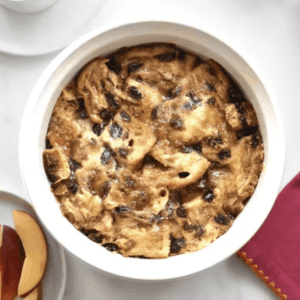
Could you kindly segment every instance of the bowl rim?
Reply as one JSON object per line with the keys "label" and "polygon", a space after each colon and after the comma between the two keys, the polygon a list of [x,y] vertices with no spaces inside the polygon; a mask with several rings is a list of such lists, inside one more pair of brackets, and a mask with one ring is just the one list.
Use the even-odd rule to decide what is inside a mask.
{"label": "bowl rim", "polygon": [[[22,150],[27,146],[26,141],[26,130],[27,126],[30,122],[28,119],[31,113],[32,105],[36,104],[40,98],[44,89],[47,85],[51,77],[57,68],[75,51],[88,42],[100,35],[113,30],[128,26],[137,25],[141,25],[157,23],[174,25],[202,32],[207,35],[228,47],[236,56],[240,58],[257,77],[261,83],[269,97],[276,119],[276,125],[278,130],[279,148],[277,150],[280,155],[278,161],[276,162],[279,175],[277,176],[278,188],[273,190],[277,194],[282,178],[284,166],[285,154],[285,149],[283,125],[277,101],[274,93],[270,87],[270,84],[261,71],[255,70],[249,65],[247,60],[237,52],[230,46],[214,35],[194,26],[180,22],[180,23],[162,20],[151,20],[149,21],[108,23],[97,28],[85,34],[72,43],[58,54],[46,68],[36,83],[30,94],[22,119],[19,140],[19,163],[22,180],[27,196],[35,211],[38,216],[38,212],[31,198],[31,194],[27,187],[24,166],[25,157],[23,155]],[[211,267],[232,255],[239,249],[233,249],[229,254],[227,251],[225,255],[219,255],[215,261],[207,266],[198,269],[191,272],[185,272],[180,275],[171,273],[155,276],[149,276],[137,277],[131,274],[128,274],[107,268],[103,268],[95,265],[85,257],[80,256],[76,254],[74,249],[70,249],[64,245],[63,241],[57,239],[51,228],[49,228],[39,216],[40,220],[47,228],[49,233],[75,257],[91,267],[105,272],[114,275],[131,279],[152,280],[166,280],[184,277],[204,270],[209,267]],[[248,242],[264,222],[268,215],[267,213],[261,220],[260,225],[256,224],[255,229],[251,231],[251,235],[247,238]],[[276,198],[275,196],[268,210],[269,214],[275,202]],[[166,259],[173,260],[184,255],[177,255],[179,256],[170,257]],[[213,243],[219,243],[222,237]],[[245,243],[239,246],[240,249]]]}

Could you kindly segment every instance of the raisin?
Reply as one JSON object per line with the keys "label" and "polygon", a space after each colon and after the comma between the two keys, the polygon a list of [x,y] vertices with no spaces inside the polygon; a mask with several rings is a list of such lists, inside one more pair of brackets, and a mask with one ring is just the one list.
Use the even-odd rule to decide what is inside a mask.
{"label": "raisin", "polygon": [[72,179],[68,181],[66,185],[69,191],[70,191],[74,194],[76,194],[76,193],[78,189],[78,185],[74,179]]}
{"label": "raisin", "polygon": [[176,51],[171,51],[158,55],[154,56],[157,58],[161,61],[164,62],[170,62],[176,59],[177,54]]}
{"label": "raisin", "polygon": [[46,149],[52,149],[53,148],[49,140],[50,139],[46,139]]}
{"label": "raisin", "polygon": [[191,174],[187,172],[181,172],[177,174],[179,175],[178,176],[181,178],[185,178],[189,176]]}
{"label": "raisin", "polygon": [[237,110],[240,114],[244,114],[245,113],[245,109],[243,103],[237,102],[234,103]]}
{"label": "raisin", "polygon": [[204,234],[204,230],[202,226],[200,225],[195,225],[194,228],[196,237],[198,237],[198,238],[202,236]]}
{"label": "raisin", "polygon": [[87,119],[88,117],[85,107],[84,103],[84,99],[82,98],[78,98],[79,107],[78,109],[79,117],[82,119]]}
{"label": "raisin", "polygon": [[215,88],[213,84],[207,82],[206,81],[205,86],[208,91],[215,91]]}
{"label": "raisin", "polygon": [[148,155],[147,154],[144,158],[143,162],[145,163],[143,164],[149,164],[157,162],[156,161],[152,156]]}
{"label": "raisin", "polygon": [[198,143],[192,146],[192,147],[194,151],[198,154],[201,154],[202,152],[202,147],[201,143]]}
{"label": "raisin", "polygon": [[86,236],[90,236],[88,235],[92,234],[98,233],[98,231],[94,229],[87,229],[83,227],[80,229],[80,232],[84,234]]}
{"label": "raisin", "polygon": [[245,102],[246,100],[244,97],[242,92],[238,85],[236,83],[232,82],[230,87],[229,87],[228,91],[230,102],[234,103],[238,103]]}
{"label": "raisin", "polygon": [[175,118],[177,119],[171,119],[170,124],[171,127],[175,129],[181,129],[183,126],[183,121],[181,119]]}
{"label": "raisin", "polygon": [[183,207],[178,207],[176,212],[177,216],[181,218],[185,218],[187,216],[186,209]]}
{"label": "raisin", "polygon": [[122,136],[123,130],[121,126],[116,123],[112,123],[114,124],[111,124],[109,128],[110,132],[110,134],[114,140],[115,139],[120,138]]}
{"label": "raisin", "polygon": [[194,225],[193,225],[186,223],[185,223],[183,227],[184,230],[187,231],[193,231],[194,229]]}
{"label": "raisin", "polygon": [[69,160],[69,165],[71,172],[75,172],[80,166],[80,164],[76,161],[71,158]]}
{"label": "raisin", "polygon": [[108,181],[108,182],[103,183],[101,187],[99,189],[99,193],[102,199],[105,199],[107,196],[110,190],[111,186],[111,182]]}
{"label": "raisin", "polygon": [[140,69],[142,65],[142,63],[134,62],[136,63],[132,63],[127,66],[127,68],[128,74],[132,73]]}
{"label": "raisin", "polygon": [[178,60],[180,61],[184,61],[186,58],[186,52],[184,50],[180,50],[178,54]]}
{"label": "raisin", "polygon": [[104,150],[101,156],[101,161],[102,165],[106,165],[113,156],[113,154],[114,154],[112,149],[111,148],[107,146]]}
{"label": "raisin", "polygon": [[247,127],[242,129],[238,131],[237,136],[238,139],[241,139],[243,137],[252,135],[256,133],[258,129],[258,126],[253,126],[255,127]]}
{"label": "raisin", "polygon": [[105,110],[101,110],[99,114],[102,119],[107,122],[108,122],[114,117],[113,113],[108,110],[109,109],[103,109]]}
{"label": "raisin", "polygon": [[114,95],[110,93],[106,93],[105,96],[108,103],[112,108],[116,109],[120,107],[119,103],[114,99],[115,96]]}
{"label": "raisin", "polygon": [[181,249],[181,248],[185,243],[184,239],[183,238],[179,238],[177,239],[173,237],[171,237],[170,253],[178,253]]}
{"label": "raisin", "polygon": [[191,110],[192,108],[192,104],[190,102],[186,102],[182,107],[183,110]]}
{"label": "raisin", "polygon": [[124,148],[119,148],[119,155],[122,157],[126,157],[128,155],[128,151]]}
{"label": "raisin", "polygon": [[100,244],[103,242],[103,236],[99,233],[90,233],[88,236],[88,238],[97,243]]}
{"label": "raisin", "polygon": [[57,177],[56,176],[52,174],[47,174],[46,172],[48,180],[52,183],[56,182],[57,181]]}
{"label": "raisin", "polygon": [[121,118],[126,121],[129,122],[131,121],[131,117],[126,113],[123,111],[120,113]]}
{"label": "raisin", "polygon": [[229,214],[228,217],[232,220],[234,220],[236,217],[236,215],[234,214]]}
{"label": "raisin", "polygon": [[121,64],[115,60],[114,56],[113,58],[110,59],[106,64],[107,67],[116,74],[118,75],[121,72],[122,68]]}
{"label": "raisin", "polygon": [[257,147],[259,143],[257,134],[253,134],[251,140],[251,144],[253,148],[257,148]]}
{"label": "raisin", "polygon": [[132,86],[129,89],[130,96],[137,100],[141,100],[142,99],[142,95],[141,93],[136,87]]}
{"label": "raisin", "polygon": [[215,105],[215,97],[212,97],[206,102],[210,105]]}
{"label": "raisin", "polygon": [[152,120],[155,120],[157,118],[158,112],[158,108],[153,108],[151,112],[151,116]]}
{"label": "raisin", "polygon": [[226,216],[219,214],[221,215],[218,215],[214,218],[215,222],[216,222],[222,225],[228,225],[230,221],[229,220]]}
{"label": "raisin", "polygon": [[103,122],[100,124],[95,123],[92,128],[93,132],[98,136],[100,136],[104,131],[105,127],[105,123]]}
{"label": "raisin", "polygon": [[211,191],[210,189],[206,191],[204,195],[204,199],[205,201],[210,203],[211,202],[212,202],[214,198],[214,194],[212,190]]}
{"label": "raisin", "polygon": [[190,105],[193,107],[198,105],[202,102],[201,101],[194,93],[195,92],[190,91],[186,96],[190,98]]}
{"label": "raisin", "polygon": [[121,207],[116,207],[115,209],[115,213],[123,213],[131,211],[129,210],[131,209],[125,206],[119,206]]}
{"label": "raisin", "polygon": [[195,67],[196,67],[204,62],[199,56],[197,56],[195,62]]}
{"label": "raisin", "polygon": [[109,251],[114,252],[119,250],[117,249],[119,249],[117,245],[113,243],[106,243],[102,245]]}
{"label": "raisin", "polygon": [[226,158],[232,157],[231,156],[230,150],[223,150],[219,152],[218,155],[219,159],[222,160]]}
{"label": "raisin", "polygon": [[171,90],[169,90],[167,96],[164,97],[164,100],[172,100],[178,96],[182,88],[183,87],[179,86]]}

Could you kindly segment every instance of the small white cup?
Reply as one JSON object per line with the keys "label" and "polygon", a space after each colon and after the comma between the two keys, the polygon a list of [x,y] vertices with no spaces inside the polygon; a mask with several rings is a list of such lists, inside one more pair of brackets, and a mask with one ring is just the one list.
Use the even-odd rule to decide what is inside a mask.
{"label": "small white cup", "polygon": [[0,4],[16,12],[21,13],[32,13],[41,11],[49,7],[57,1],[58,0],[0,0]]}

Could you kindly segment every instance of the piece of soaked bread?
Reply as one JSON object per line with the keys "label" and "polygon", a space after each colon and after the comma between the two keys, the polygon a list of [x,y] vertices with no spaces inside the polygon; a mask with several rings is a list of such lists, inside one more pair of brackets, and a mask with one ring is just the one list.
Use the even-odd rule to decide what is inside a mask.
{"label": "piece of soaked bread", "polygon": [[223,68],[212,60],[205,61],[199,57],[184,51],[171,44],[155,44],[124,48],[106,58],[100,57],[93,60],[82,69],[75,79],[64,88],[54,108],[47,133],[47,144],[44,154],[44,165],[52,190],[60,204],[62,212],[75,227],[91,239],[112,251],[117,251],[125,256],[135,256],[151,258],[164,258],[172,255],[195,251],[205,247],[227,231],[254,191],[263,168],[264,149],[257,119],[253,106],[245,97],[238,86]]}

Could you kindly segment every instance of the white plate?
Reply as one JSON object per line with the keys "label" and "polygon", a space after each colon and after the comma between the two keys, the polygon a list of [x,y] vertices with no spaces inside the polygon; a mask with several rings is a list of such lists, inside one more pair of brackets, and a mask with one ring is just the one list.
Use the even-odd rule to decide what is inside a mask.
{"label": "white plate", "polygon": [[92,0],[57,0],[52,6],[45,10],[40,12],[23,14],[15,12],[1,5],[0,6],[0,51],[14,55],[37,55],[49,53],[56,51],[64,47],[89,30],[96,18],[97,24],[101,24],[98,20],[98,12],[106,6],[106,1]]}
{"label": "white plate", "polygon": [[[47,239],[48,249],[49,249],[47,269],[43,281],[44,293],[43,300],[61,300],[63,299],[66,282],[66,264],[64,252],[63,248],[53,239],[43,226],[43,230]],[[35,216],[36,216],[30,204],[18,197],[12,194],[0,190],[0,223],[14,228],[14,224],[12,212],[15,210],[21,210],[29,212]],[[15,300],[21,299],[20,297]]]}

